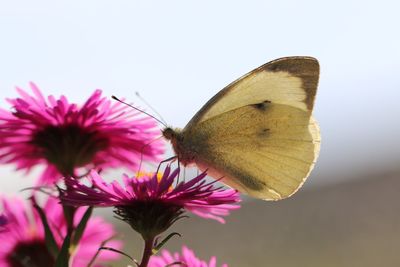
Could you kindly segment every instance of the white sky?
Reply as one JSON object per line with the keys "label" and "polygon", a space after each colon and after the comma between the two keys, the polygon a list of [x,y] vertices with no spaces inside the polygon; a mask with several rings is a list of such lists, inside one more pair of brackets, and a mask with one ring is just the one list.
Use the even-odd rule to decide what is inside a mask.
{"label": "white sky", "polygon": [[[316,184],[330,182],[334,174],[338,180],[350,173],[378,172],[398,165],[400,157],[400,106],[398,102],[400,98],[400,62],[399,5],[396,1],[188,1],[23,1],[0,1],[0,106],[7,107],[3,98],[16,96],[14,86],[28,87],[28,81],[34,81],[46,94],[65,95],[80,103],[98,87],[108,95],[114,94],[135,101],[134,91],[139,91],[164,117],[170,124],[182,127],[209,98],[230,82],[263,63],[282,56],[309,55],[319,59],[321,66],[321,77],[315,112],[322,129],[322,145],[321,156],[310,183]],[[0,192],[15,190],[21,187],[10,167],[0,167]]]}

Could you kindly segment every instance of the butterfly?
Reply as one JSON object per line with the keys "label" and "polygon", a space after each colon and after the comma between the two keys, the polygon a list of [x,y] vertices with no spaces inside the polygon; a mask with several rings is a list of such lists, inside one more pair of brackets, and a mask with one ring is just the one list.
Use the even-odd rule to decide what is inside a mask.
{"label": "butterfly", "polygon": [[238,190],[253,197],[268,200],[278,200],[286,198],[295,193],[303,184],[313,168],[320,151],[320,136],[319,127],[312,114],[319,76],[319,62],[313,57],[286,57],[274,60],[257,68],[228,85],[208,101],[195,115],[183,129],[167,127],[162,131],[163,136],[170,141],[178,159],[185,166],[195,164],[200,170],[206,170],[209,175]]}

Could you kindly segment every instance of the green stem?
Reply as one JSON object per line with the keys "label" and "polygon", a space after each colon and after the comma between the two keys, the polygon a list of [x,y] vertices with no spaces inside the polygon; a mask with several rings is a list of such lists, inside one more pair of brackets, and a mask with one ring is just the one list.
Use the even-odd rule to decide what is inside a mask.
{"label": "green stem", "polygon": [[70,261],[71,253],[70,249],[71,245],[71,241],[72,235],[73,235],[75,230],[74,223],[74,219],[76,212],[77,208],[76,207],[63,205],[64,218],[65,218],[67,225],[67,234],[65,239],[64,242],[66,242],[63,246],[65,245],[65,250],[67,251],[62,251],[59,253],[63,254],[64,252],[64,257],[63,257],[65,261],[63,266],[68,266]]}
{"label": "green stem", "polygon": [[64,240],[63,247],[60,252],[60,255],[57,257],[62,257],[59,259],[57,258],[56,262],[60,264],[55,266],[69,266],[69,263],[71,255],[70,246],[71,248],[71,239],[75,229],[73,224],[76,211],[76,208],[71,206],[64,206],[64,215],[67,222],[67,234]]}
{"label": "green stem", "polygon": [[146,241],[145,239],[145,245],[141,262],[139,266],[137,267],[147,267],[151,256],[153,255],[153,251],[154,237],[150,238],[149,237]]}

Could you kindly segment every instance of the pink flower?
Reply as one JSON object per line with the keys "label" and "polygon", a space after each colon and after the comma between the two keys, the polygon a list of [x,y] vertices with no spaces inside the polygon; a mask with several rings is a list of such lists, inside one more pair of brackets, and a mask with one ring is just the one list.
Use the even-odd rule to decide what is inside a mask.
{"label": "pink flower", "polygon": [[[169,266],[199,267],[217,267],[216,260],[215,256],[210,259],[208,263],[197,258],[193,251],[184,246],[183,245],[181,254],[177,253],[172,254],[168,251],[164,249],[161,253],[161,256],[152,256],[149,262],[148,267],[164,267],[170,264],[177,263],[174,265]],[[221,267],[228,267],[228,264],[222,264]]]}
{"label": "pink flower", "polygon": [[21,89],[16,88],[21,97],[7,100],[15,109],[11,112],[0,108],[0,163],[15,163],[18,169],[24,169],[28,171],[36,165],[45,165],[46,167],[38,183],[52,183],[58,180],[61,176],[76,175],[77,169],[83,167],[91,168],[128,167],[135,171],[141,160],[158,161],[164,150],[162,140],[154,140],[160,135],[155,120],[136,111],[118,102],[113,103],[101,95],[101,90],[96,90],[82,106],[68,102],[67,97],[61,96],[58,100],[52,96],[45,98],[35,84],[30,83],[34,95],[30,95]]}
{"label": "pink flower", "polygon": [[234,190],[214,186],[215,181],[207,183],[205,179],[206,173],[203,173],[189,181],[181,181],[173,188],[173,184],[179,172],[179,168],[171,172],[169,165],[161,177],[157,177],[156,174],[144,176],[139,178],[135,177],[130,178],[126,175],[123,176],[123,187],[116,180],[111,183],[107,183],[101,178],[97,172],[92,171],[88,179],[92,185],[88,186],[75,179],[70,178],[66,178],[67,189],[62,191],[60,197],[63,202],[70,205],[79,206],[83,205],[107,207],[111,206],[115,207],[115,213],[123,220],[130,224],[132,228],[146,237],[145,240],[149,237],[154,237],[168,229],[187,209],[200,217],[214,219],[224,224],[223,216],[228,215],[231,210],[239,208],[241,206],[234,204],[240,201],[239,194]]}
{"label": "pink flower", "polygon": [[[8,220],[7,231],[0,232],[0,267],[29,266],[54,266],[54,258],[45,245],[45,237],[42,223],[31,202],[28,209],[20,198],[3,198],[0,200],[2,205],[3,211]],[[104,241],[116,235],[112,225],[107,223],[100,218],[95,217],[89,220],[89,221],[78,246],[72,256],[72,267],[86,267]],[[56,202],[59,200],[55,198],[49,198],[45,204],[44,211],[55,238],[58,245],[61,246],[67,230],[66,223],[63,214],[62,206]],[[103,250],[98,256],[96,262],[102,262],[118,258],[119,254]],[[118,249],[123,245],[120,241],[110,241],[105,245]],[[78,209],[75,219],[75,225],[78,224],[84,213],[84,209]]]}

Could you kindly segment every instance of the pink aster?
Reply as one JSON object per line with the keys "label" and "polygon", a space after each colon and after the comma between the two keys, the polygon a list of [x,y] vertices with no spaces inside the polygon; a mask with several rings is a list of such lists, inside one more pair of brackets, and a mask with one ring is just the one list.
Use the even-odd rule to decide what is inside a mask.
{"label": "pink aster", "polygon": [[[0,232],[0,267],[29,266],[54,266],[55,259],[47,248],[45,242],[45,236],[42,223],[31,202],[28,207],[24,203],[20,198],[6,198],[2,197],[0,201],[5,215],[8,218],[7,231]],[[72,257],[72,267],[78,267],[87,266],[103,243],[115,235],[112,225],[97,217],[92,217],[89,221],[81,239]],[[45,204],[44,211],[57,243],[60,247],[67,232],[66,220],[64,219],[62,207],[55,198],[49,198]],[[95,264],[106,261],[118,259],[118,254],[108,251],[101,251],[98,256]],[[123,244],[119,241],[110,241],[105,245],[118,249]],[[84,209],[78,209],[75,219],[75,225],[78,224],[84,213]]]}
{"label": "pink aster", "polygon": [[[210,259],[208,263],[204,261],[197,258],[193,251],[184,246],[183,245],[181,254],[177,253],[171,254],[169,251],[165,250],[162,251],[160,256],[152,256],[149,262],[148,267],[158,267],[173,266],[196,267],[217,267],[216,258],[215,256]],[[228,267],[228,264],[222,264],[221,267]]]}
{"label": "pink aster", "polygon": [[92,171],[87,178],[91,184],[90,186],[86,185],[75,179],[68,178],[65,180],[68,190],[63,190],[60,197],[64,203],[71,205],[78,206],[84,205],[105,207],[114,206],[116,214],[123,220],[129,223],[133,229],[142,234],[146,241],[148,237],[152,238],[163,232],[168,228],[187,210],[201,217],[206,218],[214,219],[224,224],[223,216],[229,215],[229,211],[241,207],[235,203],[240,201],[239,194],[234,190],[215,186],[215,181],[211,182],[207,182],[205,178],[206,173],[203,173],[188,181],[182,181],[173,187],[179,172],[179,168],[171,172],[171,168],[168,166],[162,176],[158,178],[156,174],[144,176],[139,178],[133,177],[123,176],[123,185],[114,180],[112,183],[106,183],[97,172]]}
{"label": "pink aster", "polygon": [[158,139],[160,132],[154,119],[143,115],[139,112],[118,102],[112,102],[107,98],[102,96],[100,90],[96,90],[83,105],[69,103],[66,97],[62,96],[57,99],[51,95],[45,98],[35,84],[30,83],[33,94],[28,94],[24,90],[16,88],[21,97],[7,100],[14,107],[12,112],[0,108],[0,163],[15,163],[18,169],[28,170],[37,165],[44,165],[45,168],[38,183],[48,184],[57,181],[61,176],[76,175],[79,168],[85,167],[89,169],[93,167],[104,169],[111,167],[127,167],[135,171],[141,160],[154,162],[159,160],[164,150],[162,140]]}

